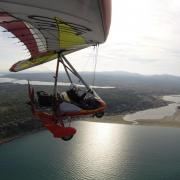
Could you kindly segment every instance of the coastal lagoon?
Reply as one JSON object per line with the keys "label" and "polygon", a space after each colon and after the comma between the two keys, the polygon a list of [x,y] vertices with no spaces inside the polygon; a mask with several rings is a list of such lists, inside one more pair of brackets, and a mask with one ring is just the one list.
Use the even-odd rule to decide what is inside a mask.
{"label": "coastal lagoon", "polygon": [[[7,83],[20,84],[24,85],[28,84],[28,80],[23,80],[12,78],[2,77],[4,76],[0,75],[0,83]],[[38,81],[31,81],[29,82],[33,85],[50,86],[54,86],[54,82]],[[112,89],[116,87],[111,86],[90,86],[93,88],[108,89]],[[71,83],[59,82],[58,81],[57,85],[62,86],[70,86]],[[84,87],[84,85],[76,84],[78,86]]]}
{"label": "coastal lagoon", "polygon": [[123,119],[127,121],[133,122],[134,124],[138,124],[138,121],[135,120],[153,119],[151,120],[161,119],[165,117],[172,116],[176,113],[177,109],[177,108],[180,104],[180,95],[168,95],[170,96],[165,96],[164,95],[163,100],[171,102],[173,102],[168,105],[163,107],[149,109],[141,111],[140,111],[130,114],[125,115]]}
{"label": "coastal lagoon", "polygon": [[136,126],[117,124],[101,123],[77,121],[72,124],[78,129],[76,136],[71,141],[67,142],[53,138],[49,132],[44,130],[40,132],[25,136],[0,146],[0,175],[2,180],[18,180],[22,179],[31,180],[76,180],[80,179],[109,180],[109,179],[116,180],[163,180],[168,179],[179,180],[180,176],[180,128],[158,127]]}

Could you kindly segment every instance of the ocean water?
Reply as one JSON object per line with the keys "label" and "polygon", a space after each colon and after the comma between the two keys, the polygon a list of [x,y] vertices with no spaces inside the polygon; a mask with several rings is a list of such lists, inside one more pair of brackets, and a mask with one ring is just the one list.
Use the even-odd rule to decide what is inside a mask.
{"label": "ocean water", "polygon": [[78,130],[76,135],[70,142],[65,142],[59,139],[54,139],[48,131],[43,131],[22,137],[6,144],[0,145],[0,179],[3,180],[82,180],[150,180],[180,180],[180,129],[176,128],[158,127],[135,126],[127,125],[89,122],[81,122],[80,121],[72,123]]}

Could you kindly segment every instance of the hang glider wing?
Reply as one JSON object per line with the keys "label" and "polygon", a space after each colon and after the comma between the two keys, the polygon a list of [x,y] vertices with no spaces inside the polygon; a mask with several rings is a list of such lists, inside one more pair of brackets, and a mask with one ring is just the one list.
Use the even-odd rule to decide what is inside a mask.
{"label": "hang glider wing", "polygon": [[111,15],[111,0],[53,0],[49,1],[39,0],[20,0],[4,0],[0,2],[0,25],[4,28],[9,32],[10,32],[22,42],[23,42],[31,54],[31,58],[24,60],[18,62],[11,67],[10,70],[15,72],[35,66],[52,60],[57,58],[57,52],[64,52],[64,54],[68,54],[73,52],[99,43],[103,43],[107,37],[110,25]]}

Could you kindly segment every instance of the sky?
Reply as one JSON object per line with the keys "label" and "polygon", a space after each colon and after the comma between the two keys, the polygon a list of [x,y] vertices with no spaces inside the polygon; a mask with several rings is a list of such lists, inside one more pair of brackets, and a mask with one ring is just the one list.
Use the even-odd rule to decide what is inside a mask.
{"label": "sky", "polygon": [[[124,71],[148,75],[157,74],[171,74],[180,76],[180,1],[178,0],[112,0],[112,20],[109,35],[107,41],[98,48],[98,53],[95,52],[94,48],[88,48],[72,54],[67,57],[78,71],[93,71],[95,66],[95,59],[97,54],[97,62],[96,71]],[[19,60],[29,57],[29,54],[25,48],[25,47],[18,43],[16,39],[10,39],[11,34],[6,32],[4,33],[0,28],[0,50],[1,54],[0,67],[0,72],[6,72],[12,64]],[[36,71],[47,71],[54,72],[56,62],[55,61],[30,69],[23,72]]]}

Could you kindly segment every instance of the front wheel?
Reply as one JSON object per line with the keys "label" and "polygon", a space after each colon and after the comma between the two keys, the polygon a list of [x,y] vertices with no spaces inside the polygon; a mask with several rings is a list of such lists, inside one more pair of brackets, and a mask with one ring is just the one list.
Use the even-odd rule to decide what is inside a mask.
{"label": "front wheel", "polygon": [[104,116],[104,112],[98,112],[94,114],[96,115],[95,116],[98,118],[102,118]]}
{"label": "front wheel", "polygon": [[74,135],[68,135],[70,136],[66,136],[62,137],[62,140],[67,141],[71,140],[72,139]]}

